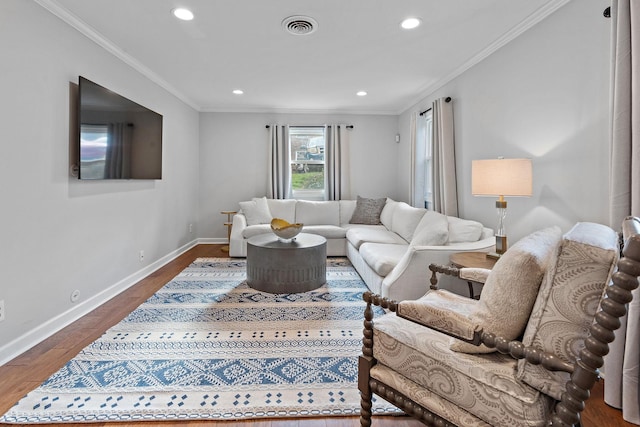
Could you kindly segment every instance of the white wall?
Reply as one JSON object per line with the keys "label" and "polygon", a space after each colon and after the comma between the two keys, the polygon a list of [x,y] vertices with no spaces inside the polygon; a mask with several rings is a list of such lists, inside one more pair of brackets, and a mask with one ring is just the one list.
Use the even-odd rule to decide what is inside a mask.
{"label": "white wall", "polygon": [[303,126],[337,123],[354,125],[354,129],[349,131],[352,199],[359,195],[366,197],[396,197],[396,172],[394,167],[400,147],[395,141],[397,130],[397,116],[361,115],[215,113],[201,113],[200,118],[200,228],[199,238],[227,238],[227,232],[223,224],[227,217],[219,213],[225,210],[238,210],[240,201],[266,195],[268,188],[268,146],[269,132],[264,126],[274,123]]}
{"label": "white wall", "polygon": [[[163,90],[32,1],[4,0],[0,4],[0,94],[0,128],[2,132],[0,147],[0,223],[2,227],[0,242],[0,299],[5,301],[6,320],[0,323],[0,363],[15,355],[126,286],[170,255],[192,243],[197,234],[188,232],[188,223],[197,225],[198,181],[198,113]],[[164,115],[164,162],[163,179],[158,181],[80,182],[69,175],[70,123],[73,113],[70,109],[72,87],[80,74]],[[69,298],[74,290],[80,290],[80,300],[74,305]],[[144,263],[137,260],[140,249],[146,251]]]}
{"label": "white wall", "polygon": [[608,223],[609,122],[610,20],[603,17],[602,12],[610,3],[602,0],[582,0],[571,2],[531,29],[402,114],[398,122],[403,141],[398,166],[398,190],[405,198],[409,197],[409,127],[411,113],[428,107],[435,98],[449,96],[453,98],[460,216],[475,219],[495,228],[497,222],[494,199],[471,196],[471,160],[499,157],[528,157],[533,159],[533,198],[508,198],[507,234],[512,243],[533,230],[551,225],[559,225],[565,231],[578,220]]}

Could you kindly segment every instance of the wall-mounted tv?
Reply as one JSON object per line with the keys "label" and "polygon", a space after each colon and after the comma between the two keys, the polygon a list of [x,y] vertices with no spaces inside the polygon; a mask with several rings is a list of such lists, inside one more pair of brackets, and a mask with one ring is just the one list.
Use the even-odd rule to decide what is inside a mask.
{"label": "wall-mounted tv", "polygon": [[96,180],[135,179],[158,180],[162,178],[162,134],[163,116],[140,105],[81,76],[79,76],[79,100],[78,105],[79,141],[78,178],[84,180]]}

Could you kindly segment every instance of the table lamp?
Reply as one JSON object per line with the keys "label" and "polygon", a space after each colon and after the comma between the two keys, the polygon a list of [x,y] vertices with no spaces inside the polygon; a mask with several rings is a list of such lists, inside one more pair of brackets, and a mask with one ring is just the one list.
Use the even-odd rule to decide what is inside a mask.
{"label": "table lamp", "polygon": [[498,259],[507,249],[507,239],[505,227],[505,222],[507,203],[504,198],[517,196],[528,197],[532,196],[532,164],[531,159],[513,159],[497,158],[499,159],[477,160],[472,160],[472,195],[477,196],[497,196],[496,206],[498,215],[498,227],[496,233],[496,253],[487,255]]}

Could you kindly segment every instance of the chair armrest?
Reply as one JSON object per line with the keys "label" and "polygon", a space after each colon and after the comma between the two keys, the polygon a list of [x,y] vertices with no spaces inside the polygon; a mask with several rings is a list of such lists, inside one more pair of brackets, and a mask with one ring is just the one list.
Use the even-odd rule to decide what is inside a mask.
{"label": "chair armrest", "polygon": [[439,273],[455,277],[459,277],[460,269],[455,267],[448,266],[431,263],[428,268],[432,273],[430,281],[431,284],[430,289],[433,290],[438,290],[438,286],[437,284],[438,280],[437,273]]}
{"label": "chair armrest", "polygon": [[[411,301],[403,301],[398,303],[397,312],[398,316],[471,344],[479,345],[481,336],[481,326],[469,319],[469,315],[475,305],[476,301],[441,290],[430,291],[423,299]],[[465,304],[460,298],[467,300],[473,304]]]}
{"label": "chair armrest", "polygon": [[[456,327],[446,330],[446,322],[435,322],[437,326],[432,326],[427,322],[417,321],[412,318],[405,317],[411,307],[411,303],[415,303],[419,301],[403,301],[399,303],[368,291],[363,294],[363,298],[367,304],[365,311],[363,346],[362,351],[365,356],[373,357],[373,314],[372,305],[380,306],[408,320],[447,335],[475,345],[483,344],[490,348],[495,348],[499,352],[510,356],[515,359],[525,359],[530,363],[541,366],[550,371],[562,371],[570,373],[574,372],[574,365],[564,361],[555,355],[532,346],[525,346],[522,342],[515,340],[509,340],[488,332],[484,332],[479,325],[475,325],[466,318],[458,318]],[[463,301],[469,301],[471,306],[478,301],[449,293],[446,297],[452,295],[451,304],[455,304],[455,300],[458,296]],[[454,329],[460,329],[463,324],[462,328],[467,328],[463,334],[456,334]],[[473,329],[473,336],[471,340],[467,339],[470,329]],[[436,291],[436,293],[444,293],[448,291]],[[417,303],[412,307],[418,307]],[[440,304],[442,310],[442,306],[447,304]]]}
{"label": "chair armrest", "polygon": [[490,348],[495,348],[500,353],[509,355],[513,358],[518,360],[522,359],[526,359],[526,361],[535,365],[540,365],[547,370],[552,371],[561,371],[569,373],[573,373],[575,365],[568,363],[564,361],[554,354],[543,350],[533,346],[525,346],[522,342],[515,340],[508,340],[499,336],[486,332],[481,332],[481,343]]}
{"label": "chair armrest", "polygon": [[467,267],[459,269],[459,278],[468,281],[485,284],[491,270],[483,268],[472,268]]}

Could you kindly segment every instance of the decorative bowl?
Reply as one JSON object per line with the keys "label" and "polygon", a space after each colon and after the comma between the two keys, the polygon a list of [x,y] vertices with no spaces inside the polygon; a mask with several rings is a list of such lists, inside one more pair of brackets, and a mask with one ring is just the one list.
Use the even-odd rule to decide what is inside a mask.
{"label": "decorative bowl", "polygon": [[278,218],[274,218],[271,222],[271,228],[274,233],[281,239],[286,240],[290,240],[295,238],[301,231],[303,227],[303,223],[294,223],[292,224],[282,219]]}

